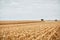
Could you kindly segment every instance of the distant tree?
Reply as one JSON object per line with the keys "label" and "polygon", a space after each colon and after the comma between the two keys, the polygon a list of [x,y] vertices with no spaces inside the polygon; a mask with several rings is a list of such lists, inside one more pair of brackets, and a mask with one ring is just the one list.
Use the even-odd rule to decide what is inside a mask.
{"label": "distant tree", "polygon": [[44,19],[41,19],[41,21],[44,21]]}

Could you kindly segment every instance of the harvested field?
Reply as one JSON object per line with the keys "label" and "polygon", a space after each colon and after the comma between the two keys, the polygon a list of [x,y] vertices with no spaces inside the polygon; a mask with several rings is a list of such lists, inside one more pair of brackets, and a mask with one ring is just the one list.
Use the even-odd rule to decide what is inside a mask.
{"label": "harvested field", "polygon": [[2,23],[1,21],[0,26],[0,40],[60,40],[60,22],[50,22],[48,21],[44,22],[46,21],[40,22],[41,21],[37,22],[33,21],[35,22],[29,22],[25,23],[27,22],[19,23],[14,23],[16,24],[12,23],[8,24],[10,23],[3,23],[5,22]]}

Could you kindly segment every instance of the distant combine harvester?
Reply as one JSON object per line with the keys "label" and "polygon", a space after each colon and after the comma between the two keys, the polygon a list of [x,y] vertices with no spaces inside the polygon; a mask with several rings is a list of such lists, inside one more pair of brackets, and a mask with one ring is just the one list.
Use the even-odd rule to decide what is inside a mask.
{"label": "distant combine harvester", "polygon": [[44,21],[44,19],[41,19],[41,21]]}
{"label": "distant combine harvester", "polygon": [[56,18],[55,21],[58,21]]}

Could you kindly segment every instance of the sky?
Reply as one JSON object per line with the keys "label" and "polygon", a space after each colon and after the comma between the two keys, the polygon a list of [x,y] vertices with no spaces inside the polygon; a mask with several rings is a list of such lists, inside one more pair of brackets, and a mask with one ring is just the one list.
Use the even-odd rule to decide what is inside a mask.
{"label": "sky", "polygon": [[60,19],[60,0],[0,0],[0,20],[36,20],[45,19],[49,20],[54,19]]}

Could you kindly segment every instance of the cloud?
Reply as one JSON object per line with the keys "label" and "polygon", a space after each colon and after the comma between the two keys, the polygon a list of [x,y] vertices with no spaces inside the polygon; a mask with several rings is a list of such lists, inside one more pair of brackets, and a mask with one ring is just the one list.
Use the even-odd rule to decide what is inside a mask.
{"label": "cloud", "polygon": [[[47,19],[58,19],[56,18],[60,19],[60,14],[59,9],[60,11],[58,4],[59,6],[58,0],[12,0],[6,1],[8,0],[1,0],[3,1],[2,4],[2,9],[0,9],[1,15],[0,14],[0,19],[17,19],[15,20],[22,19],[38,19],[42,18]],[[1,4],[0,3],[0,5],[1,5]],[[0,6],[0,8],[1,8],[1,7]]]}

